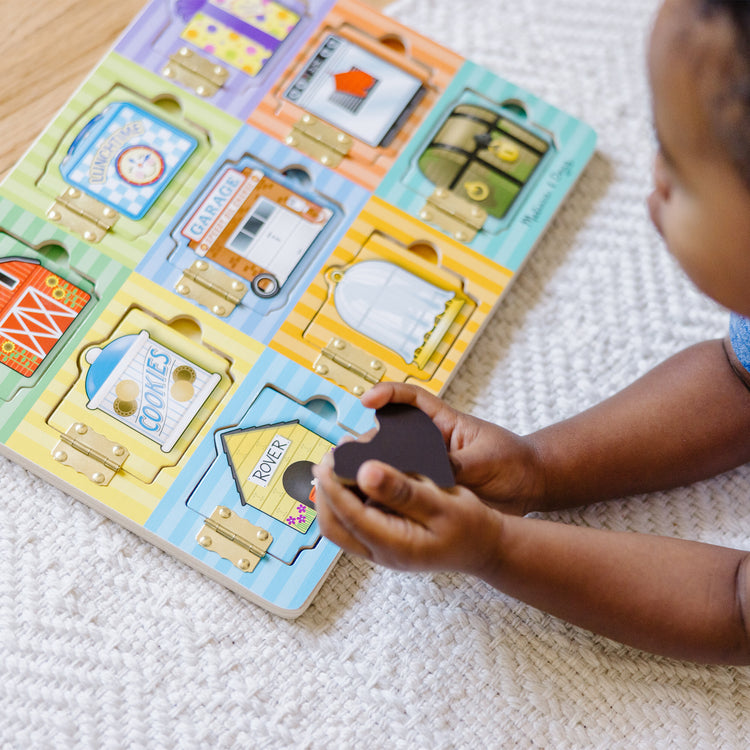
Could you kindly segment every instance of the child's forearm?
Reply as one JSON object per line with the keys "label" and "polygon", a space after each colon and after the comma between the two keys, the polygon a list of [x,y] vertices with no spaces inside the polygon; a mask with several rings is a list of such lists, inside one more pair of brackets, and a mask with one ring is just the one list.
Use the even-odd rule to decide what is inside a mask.
{"label": "child's forearm", "polygon": [[493,586],[525,602],[592,631],[651,652],[698,661],[741,664],[750,663],[750,650],[745,622],[747,615],[746,596],[750,594],[746,574],[749,556],[743,552],[695,542],[639,534],[610,532],[560,524],[543,520],[508,516],[503,518],[496,556],[480,576]]}
{"label": "child's forearm", "polygon": [[575,417],[528,436],[538,456],[542,475],[541,496],[526,505],[527,509],[547,510],[688,484],[732,468],[750,460],[750,392],[731,367],[722,342],[717,339],[694,346],[674,356],[613,397]]}

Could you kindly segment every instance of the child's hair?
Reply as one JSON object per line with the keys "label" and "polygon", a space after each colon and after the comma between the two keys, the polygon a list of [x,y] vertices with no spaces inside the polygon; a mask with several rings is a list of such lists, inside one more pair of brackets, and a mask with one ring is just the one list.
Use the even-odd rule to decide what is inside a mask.
{"label": "child's hair", "polygon": [[750,188],[750,0],[699,0],[701,16],[708,19],[722,14],[731,21],[735,34],[735,51],[737,55],[736,65],[729,66],[727,80],[723,81],[717,94],[713,109],[713,124],[717,136],[724,147],[748,188]]}

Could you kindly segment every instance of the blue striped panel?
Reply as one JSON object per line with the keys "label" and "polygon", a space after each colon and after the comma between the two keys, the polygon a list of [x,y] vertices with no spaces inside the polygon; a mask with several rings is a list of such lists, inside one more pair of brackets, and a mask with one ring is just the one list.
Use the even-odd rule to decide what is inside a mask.
{"label": "blue striped panel", "polygon": [[[248,291],[240,305],[223,320],[262,343],[268,343],[323,264],[370,195],[364,189],[249,126],[243,126],[210,173],[202,181],[186,205],[139,264],[137,270],[166,289],[173,290],[184,270],[198,257],[184,242],[180,243],[180,228],[211,188],[217,174],[232,165],[257,167],[273,178],[278,178],[295,191],[332,210],[333,216],[325,230],[305,256],[276,297],[263,300]],[[302,168],[311,177],[309,185],[301,185],[278,176],[289,167]],[[227,269],[213,264],[226,274],[233,276]],[[246,284],[246,280],[235,277]]]}
{"label": "blue striped panel", "polygon": [[507,100],[520,100],[524,105],[529,116],[525,122],[511,115],[507,116],[539,135],[552,135],[553,146],[544,157],[508,214],[502,221],[491,218],[468,246],[512,271],[517,271],[592,155],[596,139],[593,130],[587,125],[521,88],[470,62],[466,62],[412,140],[404,150],[377,190],[376,195],[416,217],[436,187],[422,175],[417,165],[418,158],[454,107],[462,103],[472,103],[491,107]]}
{"label": "blue striped panel", "polygon": [[[266,350],[216,421],[217,432],[202,442],[144,526],[189,555],[196,557],[274,606],[294,611],[305,603],[338,554],[338,548],[321,537],[314,549],[301,551],[291,567],[267,555],[252,573],[245,573],[197,544],[195,538],[206,517],[220,504],[225,504],[248,520],[269,530],[274,539],[270,552],[282,559],[291,560],[300,548],[314,542],[320,534],[316,520],[304,535],[250,506],[242,506],[224,454],[219,444],[218,432],[225,429],[262,426],[299,419],[304,426],[335,444],[346,434],[341,424],[359,434],[374,426],[372,412],[363,408],[356,398],[271,350]],[[329,419],[301,405],[315,398],[322,398],[336,405]],[[295,394],[293,399],[284,394]]]}

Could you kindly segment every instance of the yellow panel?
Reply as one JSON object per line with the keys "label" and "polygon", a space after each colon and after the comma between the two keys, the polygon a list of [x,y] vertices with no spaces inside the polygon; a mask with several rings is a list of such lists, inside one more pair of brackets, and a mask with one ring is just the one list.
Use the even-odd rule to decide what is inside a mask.
{"label": "yellow panel", "polygon": [[[63,433],[74,421],[84,422],[97,432],[125,445],[131,453],[127,463],[126,471],[144,482],[150,482],[162,468],[176,463],[231,387],[230,362],[141,309],[133,308],[128,311],[106,340],[82,350],[79,360],[81,375],[47,420],[50,427]],[[94,394],[87,389],[96,365],[107,368],[108,376]],[[107,348],[120,347],[122,343],[129,343],[128,351],[114,361]]]}
{"label": "yellow panel", "polygon": [[[385,364],[384,380],[415,381],[436,393],[441,392],[458,362],[482,327],[513,275],[510,271],[375,197],[370,200],[331,255],[326,265],[309,286],[272,340],[270,346],[286,356],[311,369],[323,349],[335,338],[341,338],[353,347],[368,353]],[[455,294],[453,309],[437,318],[433,328],[425,327],[426,343],[414,349],[410,361],[386,345],[347,325],[334,305],[333,294],[337,271],[341,274],[366,260],[381,260],[392,264],[438,288]]]}
{"label": "yellow panel", "polygon": [[[136,274],[132,274],[92,327],[83,343],[72,358],[65,362],[23,421],[7,441],[8,447],[60,479],[60,486],[68,485],[97,501],[139,524],[143,524],[169,488],[198,443],[211,434],[215,419],[259,357],[265,347],[249,338],[237,335],[236,330]],[[196,427],[179,440],[172,451],[164,453],[157,444],[98,409],[89,409],[84,380],[89,367],[82,355],[94,345],[107,344],[116,332],[137,333],[136,328],[157,319],[156,329],[166,329],[163,343],[185,349],[195,363],[207,370],[220,370],[220,381],[193,418]],[[60,430],[70,427],[65,421],[85,421],[96,431],[122,441],[131,454],[107,486],[98,486],[84,475],[55,461],[51,454],[59,439]],[[150,310],[159,310],[158,319],[151,315]]]}

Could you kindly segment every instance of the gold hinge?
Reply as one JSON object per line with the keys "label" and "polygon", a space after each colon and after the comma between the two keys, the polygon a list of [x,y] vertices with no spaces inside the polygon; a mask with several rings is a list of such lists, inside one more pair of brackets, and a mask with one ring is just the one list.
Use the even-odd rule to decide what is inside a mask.
{"label": "gold hinge", "polygon": [[210,517],[206,519],[196,538],[199,544],[205,548],[218,554],[244,572],[252,572],[261,558],[265,556],[273,540],[268,531],[251,523],[224,506],[217,506]]}
{"label": "gold hinge", "polygon": [[362,395],[370,386],[379,382],[385,374],[385,364],[366,352],[339,338],[333,338],[314,363],[314,371],[320,375],[329,379],[357,396]]}
{"label": "gold hinge", "polygon": [[188,269],[183,270],[183,275],[175,286],[177,293],[193,300],[209,309],[217,316],[224,317],[230,314],[241,301],[247,290],[246,285],[222,272],[204,260],[197,260]]}
{"label": "gold hinge", "polygon": [[109,484],[115,474],[122,466],[130,452],[122,445],[112,441],[82,423],[73,423],[65,433],[60,435],[60,439],[52,451],[52,457],[56,461],[70,467],[87,476],[95,484],[104,486]]}
{"label": "gold hinge", "polygon": [[337,167],[349,152],[352,146],[352,138],[323,121],[317,119],[308,114],[304,114],[294,126],[290,134],[285,139],[286,144],[294,147],[328,167]]}
{"label": "gold hinge", "polygon": [[487,220],[487,212],[479,206],[475,205],[456,195],[446,188],[437,188],[430,197],[420,212],[420,218],[435,224],[461,242],[471,242]]}
{"label": "gold hinge", "polygon": [[162,74],[167,78],[179,82],[200,96],[205,97],[213,96],[224,84],[229,76],[229,70],[209,60],[187,47],[183,47],[176,53],[171,55],[168,62],[162,70]]}
{"label": "gold hinge", "polygon": [[45,215],[50,221],[61,224],[69,230],[78,234],[88,242],[100,242],[118,219],[119,215],[114,209],[99,202],[76,188],[70,187],[61,194]]}

